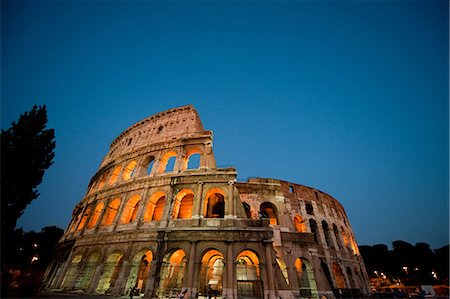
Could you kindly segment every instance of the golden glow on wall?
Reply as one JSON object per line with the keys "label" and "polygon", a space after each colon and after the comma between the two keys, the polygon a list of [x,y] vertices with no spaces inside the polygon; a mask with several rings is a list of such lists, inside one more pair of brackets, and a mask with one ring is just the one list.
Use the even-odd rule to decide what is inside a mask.
{"label": "golden glow on wall", "polygon": [[99,202],[101,203],[98,203],[93,212],[89,221],[87,228],[90,229],[95,227],[97,223],[102,211],[104,207],[104,203],[103,202]]}
{"label": "golden glow on wall", "polygon": [[99,190],[103,188],[106,182],[106,181],[108,175],[108,173],[104,173],[106,174],[103,174],[100,180],[97,190]]}
{"label": "golden glow on wall", "polygon": [[345,280],[344,275],[340,266],[335,262],[332,265],[332,270],[335,277],[337,288],[343,289],[346,288]]}
{"label": "golden glow on wall", "polygon": [[222,189],[218,188],[212,188],[207,191],[205,198],[207,199],[205,202],[204,210],[204,214],[206,218],[224,218],[225,210],[225,193]]}
{"label": "golden glow on wall", "polygon": [[159,173],[164,173],[166,170],[167,165],[170,158],[175,157],[175,158],[177,157],[177,153],[174,151],[170,151],[166,153],[165,153],[162,157],[159,163],[158,172]]}
{"label": "golden glow on wall", "polygon": [[161,191],[156,191],[158,192],[153,193],[149,200],[144,212],[144,221],[151,221],[153,217],[154,212],[156,207],[156,204],[160,198],[164,197],[165,199],[165,193]]}
{"label": "golden glow on wall", "polygon": [[119,176],[120,172],[122,168],[122,166],[117,166],[112,173],[110,178],[108,182],[108,185],[113,185],[117,180]]}
{"label": "golden glow on wall", "polygon": [[134,160],[127,164],[127,165],[124,169],[122,176],[125,181],[129,180],[131,176],[132,176],[137,164],[138,163]]}
{"label": "golden glow on wall", "polygon": [[305,222],[301,216],[297,215],[294,218],[294,223],[295,227],[298,232],[305,232],[307,231]]}
{"label": "golden glow on wall", "polygon": [[154,211],[152,218],[152,221],[158,221],[162,219],[163,214],[165,206],[165,196],[160,198],[157,200]]}
{"label": "golden glow on wall", "polygon": [[124,208],[122,214],[120,223],[128,223],[133,222],[136,218],[137,213],[139,206],[139,205],[141,198],[139,195],[135,194],[129,199]]}
{"label": "golden glow on wall", "polygon": [[194,202],[194,194],[192,190],[188,189],[183,189],[176,195],[173,209],[172,218],[175,219],[190,219],[192,215],[192,211]]}
{"label": "golden glow on wall", "polygon": [[119,208],[120,204],[120,199],[117,198],[110,202],[104,215],[102,221],[102,225],[104,226],[108,226],[112,224],[115,218]]}
{"label": "golden glow on wall", "polygon": [[269,218],[271,226],[272,225],[278,225],[277,213],[277,209],[276,208],[272,203],[268,202],[263,202],[265,203],[261,204],[260,210],[264,217]]}
{"label": "golden glow on wall", "polygon": [[81,231],[84,227],[86,224],[86,222],[91,212],[92,208],[92,207],[90,204],[86,209],[83,215],[79,225],[78,226],[77,231]]}

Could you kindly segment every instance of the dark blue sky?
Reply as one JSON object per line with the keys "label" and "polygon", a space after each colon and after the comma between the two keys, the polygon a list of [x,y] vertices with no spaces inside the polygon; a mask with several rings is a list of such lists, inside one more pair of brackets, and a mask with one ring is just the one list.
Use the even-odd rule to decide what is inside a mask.
{"label": "dark blue sky", "polygon": [[435,248],[448,244],[449,226],[449,181],[448,1],[256,1],[234,2],[70,1],[11,1],[2,1],[1,80],[1,127],[5,128],[35,104],[47,104],[49,126],[55,129],[57,142],[55,163],[47,172],[39,188],[41,196],[28,207],[18,224],[26,230],[38,230],[45,225],[57,225],[66,228],[75,204],[83,198],[87,185],[114,138],[133,123],[160,111],[192,103],[198,111],[206,129],[214,130],[214,149],[218,165],[236,165],[240,179],[256,176],[277,178],[318,188],[339,200],[345,207],[359,244],[389,243],[399,239],[413,243],[423,241]]}

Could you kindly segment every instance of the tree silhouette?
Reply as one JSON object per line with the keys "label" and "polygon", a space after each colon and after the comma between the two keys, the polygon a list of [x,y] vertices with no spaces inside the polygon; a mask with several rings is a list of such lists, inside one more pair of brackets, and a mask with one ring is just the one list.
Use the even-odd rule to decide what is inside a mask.
{"label": "tree silhouette", "polygon": [[1,221],[2,243],[2,255],[8,254],[8,244],[13,236],[17,220],[23,213],[28,204],[39,196],[39,194],[36,188],[41,182],[45,171],[53,163],[55,143],[54,129],[46,129],[47,119],[47,113],[46,106],[37,106],[35,105],[30,112],[26,112],[22,114],[17,122],[12,122],[11,126],[7,131],[1,130]]}

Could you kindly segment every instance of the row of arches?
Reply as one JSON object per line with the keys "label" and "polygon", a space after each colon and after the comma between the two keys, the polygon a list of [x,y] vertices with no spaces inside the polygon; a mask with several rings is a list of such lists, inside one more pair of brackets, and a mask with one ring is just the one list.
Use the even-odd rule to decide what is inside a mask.
{"label": "row of arches", "polygon": [[[163,191],[156,191],[146,200],[142,199],[141,195],[137,194],[132,195],[125,202],[120,198],[114,198],[108,201],[100,201],[87,205],[76,214],[72,221],[68,232],[71,233],[85,229],[92,229],[99,226],[110,226],[114,224],[125,224],[134,222],[140,220],[146,222],[162,220],[165,216],[174,219],[191,219],[193,215],[195,207],[195,193],[189,189],[183,189],[175,195],[173,204],[170,211],[166,212],[166,193]],[[220,188],[215,187],[208,190],[205,194],[205,201],[199,211],[204,218],[224,218],[225,212],[225,200],[226,192]]]}
{"label": "row of arches", "polygon": [[[310,218],[308,222],[309,224],[309,230],[314,236],[314,241],[319,245],[325,245],[333,249],[340,249],[344,247],[350,248],[354,254],[358,254],[356,242],[349,232],[342,226],[340,228],[335,224],[333,224],[331,229],[326,221],[324,219],[321,224],[323,235],[323,240],[321,236],[319,226],[314,219]],[[269,219],[271,225],[279,225],[277,206],[269,202],[263,202],[260,206],[260,210],[259,212],[260,218],[265,218]],[[306,222],[299,214],[296,214],[293,219],[294,226],[297,232],[308,232]],[[243,201],[244,208],[248,217],[251,218],[253,214],[249,204]]]}
{"label": "row of arches", "polygon": [[186,152],[185,156],[179,157],[176,151],[172,150],[166,152],[157,160],[154,155],[147,156],[139,160],[134,159],[125,163],[118,165],[113,169],[102,174],[90,187],[89,194],[102,189],[106,186],[111,186],[117,183],[120,179],[127,182],[130,178],[156,174],[169,173],[178,170],[182,171],[194,169],[198,169],[201,164],[201,159],[202,151],[196,147],[191,147]]}
{"label": "row of arches", "polygon": [[[159,298],[171,298],[187,286],[188,265],[186,252],[180,248],[176,248],[167,252],[163,258],[159,270],[159,281],[155,284],[154,282],[157,264],[154,258],[153,250],[146,246],[133,255],[127,258],[122,250],[114,250],[102,258],[100,251],[95,250],[85,255],[80,253],[72,256],[60,286],[55,286],[56,276],[51,284],[55,287],[71,290],[78,290],[90,293],[107,294],[111,293],[122,294],[128,294],[131,288],[135,288],[141,293],[148,292],[150,287],[156,285],[156,290],[151,290]],[[223,253],[216,248],[207,248],[199,258],[199,263],[193,263],[196,265],[194,285],[198,296],[209,296],[222,297],[226,281],[226,265],[232,265],[234,274],[233,278],[238,298],[263,298],[264,291],[260,256],[254,251],[250,249],[245,249],[238,253],[233,260],[227,261]],[[313,269],[310,262],[305,258],[297,257],[294,264],[296,279],[299,292],[309,297],[317,295],[317,288]],[[277,257],[277,261],[281,268],[286,266],[282,260]]]}

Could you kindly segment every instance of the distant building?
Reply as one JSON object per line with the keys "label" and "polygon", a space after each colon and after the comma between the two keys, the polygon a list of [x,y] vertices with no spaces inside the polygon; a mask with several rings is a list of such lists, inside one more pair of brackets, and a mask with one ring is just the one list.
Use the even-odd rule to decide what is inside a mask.
{"label": "distant building", "polygon": [[87,193],[74,210],[72,219],[59,245],[57,254],[46,272],[45,285],[47,290],[71,290],[94,294],[128,295],[132,289],[146,298],[175,298],[180,291],[186,290],[185,298],[285,298],[354,297],[370,294],[367,274],[351,228],[342,205],[329,195],[313,188],[276,179],[256,178],[243,182],[236,182],[237,173],[235,168],[217,168],[212,147],[212,132],[205,130],[195,109],[191,106],[184,106],[153,115],[129,127],[112,142],[108,153],[90,182]]}

